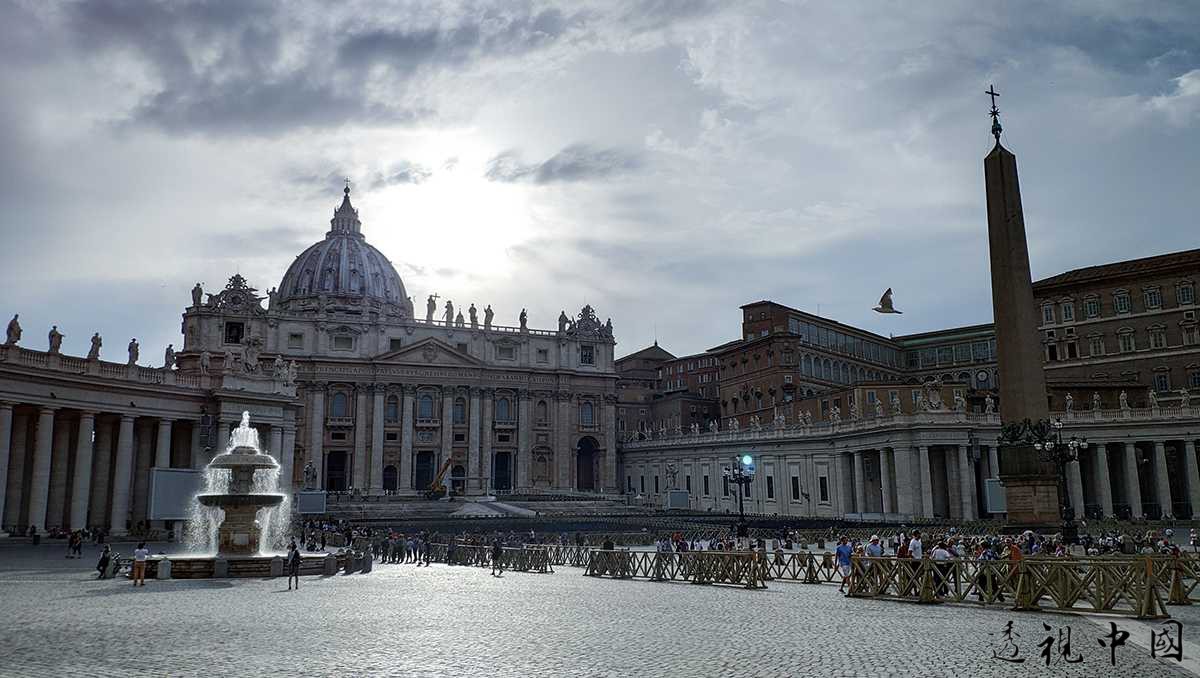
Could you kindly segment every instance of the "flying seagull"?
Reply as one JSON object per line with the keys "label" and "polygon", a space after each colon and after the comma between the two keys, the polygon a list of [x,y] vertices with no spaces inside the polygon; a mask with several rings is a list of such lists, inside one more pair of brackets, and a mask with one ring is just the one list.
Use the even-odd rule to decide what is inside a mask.
{"label": "flying seagull", "polygon": [[874,311],[883,314],[901,314],[902,312],[893,308],[892,289],[888,288],[882,296],[879,302],[879,305],[873,308]]}

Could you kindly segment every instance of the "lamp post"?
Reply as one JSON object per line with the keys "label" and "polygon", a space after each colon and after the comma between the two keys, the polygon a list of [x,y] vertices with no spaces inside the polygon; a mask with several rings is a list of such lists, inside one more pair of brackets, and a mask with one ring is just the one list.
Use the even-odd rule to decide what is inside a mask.
{"label": "lamp post", "polygon": [[1035,423],[1027,419],[1023,422],[1006,425],[1003,429],[999,441],[999,445],[1021,445],[1032,446],[1037,453],[1039,460],[1055,463],[1059,500],[1059,509],[1062,526],[1063,540],[1067,543],[1075,543],[1078,538],[1078,530],[1074,520],[1075,514],[1067,489],[1066,467],[1069,463],[1078,461],[1080,450],[1086,450],[1088,446],[1087,439],[1072,435],[1066,442],[1062,437],[1063,422],[1060,418],[1052,421],[1042,420]]}
{"label": "lamp post", "polygon": [[723,473],[728,480],[738,486],[738,498],[739,520],[736,531],[736,535],[739,539],[748,537],[748,530],[744,519],[743,486],[749,486],[753,479],[755,470],[753,457],[749,453],[738,457],[734,457],[732,466],[725,469]]}

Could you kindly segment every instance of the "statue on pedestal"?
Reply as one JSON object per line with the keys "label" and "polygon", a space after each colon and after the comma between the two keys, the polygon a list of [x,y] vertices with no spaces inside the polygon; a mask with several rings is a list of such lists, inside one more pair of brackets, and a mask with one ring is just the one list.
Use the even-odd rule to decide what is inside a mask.
{"label": "statue on pedestal", "polygon": [[303,475],[304,489],[309,490],[313,490],[317,479],[317,471],[312,461],[311,460],[306,462],[303,471]]}
{"label": "statue on pedestal", "polygon": [[49,347],[49,353],[54,354],[60,353],[61,346],[64,335],[58,331],[56,325],[53,325],[48,335]]}
{"label": "statue on pedestal", "polygon": [[1069,414],[1073,413],[1074,402],[1072,394],[1068,392],[1065,397],[1065,403],[1066,413]]}
{"label": "statue on pedestal", "polygon": [[285,381],[287,374],[287,365],[281,355],[277,355],[274,360],[273,365],[273,378],[280,381]]}
{"label": "statue on pedestal", "polygon": [[135,365],[139,357],[139,345],[136,338],[132,338],[127,348],[128,352],[128,365]]}
{"label": "statue on pedestal", "polygon": [[841,422],[841,417],[840,408],[836,405],[834,405],[831,410],[830,419],[831,423],[835,426]]}
{"label": "statue on pedestal", "polygon": [[206,377],[209,373],[211,358],[211,354],[206,350],[201,352],[199,359],[199,364],[200,374]]}
{"label": "statue on pedestal", "polygon": [[676,464],[673,462],[668,462],[666,465],[666,473],[668,480],[668,489],[674,489],[676,478],[678,472]]}
{"label": "statue on pedestal", "polygon": [[1121,410],[1129,410],[1128,396],[1126,391],[1122,390],[1119,395],[1119,404]]}
{"label": "statue on pedestal", "polygon": [[445,305],[444,318],[445,326],[450,327],[453,325],[454,317],[454,308],[451,300],[447,300]]}
{"label": "statue on pedestal", "polygon": [[261,340],[256,337],[251,337],[246,344],[243,367],[245,372],[249,374],[257,374],[260,369]]}
{"label": "statue on pedestal", "polygon": [[22,334],[22,329],[19,322],[19,314],[15,314],[8,324],[7,329],[6,345],[12,346],[18,343]]}
{"label": "statue on pedestal", "polygon": [[690,431],[692,435],[699,435],[700,431],[700,426],[697,422],[693,422],[690,427]]}
{"label": "statue on pedestal", "polygon": [[850,417],[852,421],[859,421],[861,417],[857,403],[858,402],[852,402],[850,405]]}
{"label": "statue on pedestal", "polygon": [[1159,405],[1158,401],[1157,396],[1153,388],[1149,388],[1148,391],[1148,406],[1153,409],[1158,409]]}
{"label": "statue on pedestal", "polygon": [[1180,405],[1182,408],[1186,408],[1190,407],[1190,394],[1189,390],[1185,387],[1180,389]]}
{"label": "statue on pedestal", "polygon": [[995,401],[994,397],[990,393],[985,398],[985,414],[995,414]]}
{"label": "statue on pedestal", "polygon": [[965,397],[961,394],[957,392],[954,396],[954,410],[957,412],[962,413],[966,411],[966,402]]}
{"label": "statue on pedestal", "polygon": [[194,308],[198,308],[202,305],[203,291],[201,283],[197,282],[191,291],[192,305]]}
{"label": "statue on pedestal", "polygon": [[455,327],[461,328],[465,327],[465,320],[463,315],[461,311],[459,311],[456,316],[455,323]]}
{"label": "statue on pedestal", "polygon": [[286,374],[285,385],[291,386],[295,384],[298,374],[297,364],[294,360],[290,361]]}
{"label": "statue on pedestal", "polygon": [[708,428],[710,433],[714,434],[718,432],[718,423],[716,419],[712,419],[714,420],[710,420]]}
{"label": "statue on pedestal", "polygon": [[96,332],[91,339],[91,346],[87,358],[89,360],[98,360],[102,344],[102,339],[98,332]]}
{"label": "statue on pedestal", "polygon": [[612,338],[613,334],[613,326],[610,318],[606,320],[604,328],[604,333],[606,337]]}
{"label": "statue on pedestal", "polygon": [[884,415],[884,409],[881,401],[876,399],[874,409],[876,418],[882,418]]}
{"label": "statue on pedestal", "polygon": [[804,409],[802,418],[804,428],[811,428],[812,424],[812,416],[810,411]]}
{"label": "statue on pedestal", "polygon": [[469,321],[471,329],[474,330],[478,328],[478,317],[477,310],[474,304],[472,303],[469,308],[468,313],[469,317]]}
{"label": "statue on pedestal", "polygon": [[426,319],[427,323],[433,323],[434,317],[436,310],[436,304],[437,294],[430,294],[427,300],[427,314]]}
{"label": "statue on pedestal", "polygon": [[170,370],[175,366],[176,360],[175,352],[173,348],[173,344],[168,344],[164,353],[164,361],[163,370]]}
{"label": "statue on pedestal", "polygon": [[527,314],[526,309],[523,308],[519,316],[519,327],[521,331],[527,331]]}
{"label": "statue on pedestal", "polygon": [[278,296],[278,292],[276,287],[272,287],[268,292],[268,309],[274,309],[276,305],[276,300]]}
{"label": "statue on pedestal", "polygon": [[224,353],[223,358],[222,369],[225,374],[230,374],[233,372],[235,359],[233,351],[227,348]]}
{"label": "statue on pedestal", "polygon": [[489,303],[489,305],[485,308],[484,315],[484,330],[490,330],[492,326],[492,322],[494,315],[494,313]]}
{"label": "statue on pedestal", "polygon": [[565,311],[560,311],[560,315],[558,319],[558,330],[560,333],[566,331],[570,320],[566,315]]}
{"label": "statue on pedestal", "polygon": [[903,411],[900,399],[896,396],[891,397],[892,412],[893,416],[899,416],[903,414]]}
{"label": "statue on pedestal", "polygon": [[739,429],[739,423],[737,418],[730,417],[727,429],[732,432],[737,432]]}
{"label": "statue on pedestal", "polygon": [[1102,398],[1098,392],[1094,392],[1092,399],[1092,409],[1095,411],[1100,411],[1102,408]]}

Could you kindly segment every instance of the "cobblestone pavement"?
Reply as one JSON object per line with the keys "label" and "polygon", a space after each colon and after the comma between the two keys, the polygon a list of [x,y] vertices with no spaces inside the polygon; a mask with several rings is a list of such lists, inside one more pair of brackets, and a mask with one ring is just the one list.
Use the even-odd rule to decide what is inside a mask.
{"label": "cobblestone pavement", "polygon": [[[0,636],[4,652],[0,667],[2,676],[209,675],[468,676],[826,676],[1188,676],[1175,661],[1151,660],[1146,636],[1155,624],[1132,625],[1129,644],[1117,650],[1117,668],[1110,667],[1108,650],[1097,645],[1109,624],[1075,616],[842,598],[835,586],[775,582],[764,592],[714,586],[587,578],[580,569],[564,567],[549,575],[510,573],[494,579],[486,569],[443,566],[379,565],[370,574],[304,578],[299,592],[287,592],[285,580],[150,581],[137,590],[126,581],[93,580],[96,547],[88,546],[84,560],[65,560],[59,547],[0,546]],[[1083,663],[1044,665],[1037,646],[1047,635],[1041,626],[1072,627],[1072,654],[1083,656]],[[1023,664],[1007,664],[992,658],[1006,622],[1013,619]],[[1171,608],[1185,626],[1185,658],[1200,640],[1200,608]]]}

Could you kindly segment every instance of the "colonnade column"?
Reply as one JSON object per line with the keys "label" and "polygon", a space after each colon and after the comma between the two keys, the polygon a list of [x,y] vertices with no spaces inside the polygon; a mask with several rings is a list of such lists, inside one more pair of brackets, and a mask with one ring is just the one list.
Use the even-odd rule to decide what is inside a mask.
{"label": "colonnade column", "polygon": [[[230,424],[225,421],[218,421],[217,434],[217,439],[216,444],[212,446],[212,456],[223,453],[228,445],[230,434]],[[205,462],[211,461],[211,458]]]}
{"label": "colonnade column", "polygon": [[93,469],[91,481],[89,514],[91,526],[106,526],[108,519],[109,480],[111,475],[112,431],[113,422],[96,416],[93,426],[95,433],[95,442],[93,454]]}
{"label": "colonnade column", "polygon": [[896,513],[907,516],[916,516],[919,503],[915,500],[913,484],[912,451],[910,447],[903,447],[898,449],[893,447],[892,451],[893,463],[896,480]]}
{"label": "colonnade column", "polygon": [[861,450],[856,450],[852,452],[853,462],[854,486],[854,495],[855,507],[858,513],[861,514],[866,512],[865,495],[865,487],[864,464],[863,457],[865,453]]}
{"label": "colonnade column", "polygon": [[192,421],[190,431],[189,455],[190,457],[188,467],[194,469],[201,469],[207,464],[207,460],[203,459],[203,449],[201,445],[201,437],[202,427],[200,421]]}
{"label": "colonnade column", "polygon": [[1193,520],[1200,518],[1200,474],[1198,470],[1195,444],[1193,440],[1189,439],[1184,442],[1185,469],[1188,492]]}
{"label": "colonnade column", "polygon": [[5,516],[4,511],[7,487],[9,462],[11,447],[13,404],[8,402],[0,402],[0,526],[4,525]]}
{"label": "colonnade column", "polygon": [[1079,461],[1073,461],[1066,464],[1067,485],[1070,502],[1077,518],[1082,518],[1086,516],[1083,492],[1083,488]]}
{"label": "colonnade column", "polygon": [[[440,426],[441,442],[441,452],[435,472],[440,469],[442,464],[451,458],[453,450],[453,404],[456,397],[455,389],[451,387],[442,387],[442,409]],[[452,489],[451,481],[452,475],[449,470],[443,480],[443,484]]]}
{"label": "colonnade column", "polygon": [[989,478],[999,478],[999,474],[998,451],[996,445],[990,445],[987,447],[988,455],[988,460]]}
{"label": "colonnade column", "polygon": [[120,420],[114,469],[112,499],[110,522],[110,533],[115,536],[125,535],[127,531],[127,523],[129,511],[130,489],[132,477],[134,417],[130,415],[122,415]]}
{"label": "colonnade column", "polygon": [[39,408],[32,470],[30,484],[28,523],[40,532],[45,532],[45,526],[50,479],[53,436],[56,408],[43,406]]}
{"label": "colonnade column", "polygon": [[[616,396],[612,394],[606,394],[603,399],[604,403],[604,425],[606,445],[604,467],[604,481],[598,485],[610,491],[619,492],[621,485],[617,476],[617,461]],[[790,503],[785,501],[781,504],[786,507]]]}
{"label": "colonnade column", "polygon": [[379,493],[383,491],[383,465],[385,409],[386,386],[382,384],[373,384],[373,399],[369,487],[372,493]]}
{"label": "colonnade column", "polygon": [[368,384],[355,384],[356,398],[355,409],[354,413],[355,425],[351,482],[353,487],[360,491],[366,489],[367,485],[368,450],[367,445],[367,398]]}
{"label": "colonnade column", "polygon": [[71,423],[67,417],[56,417],[54,429],[49,489],[44,522],[45,527],[63,527],[66,521],[65,506],[67,495],[69,476],[68,472],[69,468]]}
{"label": "colonnade column", "polygon": [[414,414],[414,402],[415,388],[409,384],[402,387],[403,395],[402,430],[399,489],[408,490],[413,489],[413,460]]}
{"label": "colonnade column", "polygon": [[1154,446],[1154,460],[1156,488],[1156,500],[1160,507],[1160,516],[1173,515],[1173,506],[1169,483],[1165,451],[1165,444],[1161,441],[1155,441]]}
{"label": "colonnade column", "polygon": [[71,498],[71,507],[69,524],[71,531],[86,528],[90,498],[89,493],[92,474],[93,446],[93,436],[95,421],[95,413],[86,411],[80,413],[76,447],[76,459],[74,469],[74,480]]}
{"label": "colonnade column", "polygon": [[976,507],[975,474],[972,468],[969,449],[966,445],[957,445],[958,475],[960,487],[960,495],[962,519],[967,521],[976,519]]}
{"label": "colonnade column", "polygon": [[477,490],[486,493],[487,489],[482,482],[483,473],[480,455],[481,415],[481,388],[472,386],[469,391],[468,434],[468,455],[467,476],[472,479],[467,481],[468,491]]}
{"label": "colonnade column", "polygon": [[281,426],[277,424],[272,424],[270,432],[269,454],[279,463],[282,471],[283,434],[283,430]]}
{"label": "colonnade column", "polygon": [[1091,447],[1094,451],[1093,463],[1095,467],[1094,472],[1094,480],[1098,491],[1103,517],[1107,518],[1114,514],[1107,451],[1105,443],[1100,443]]}
{"label": "colonnade column", "polygon": [[171,468],[172,431],[173,425],[172,420],[163,418],[159,420],[157,435],[154,467],[159,468]]}
{"label": "colonnade column", "polygon": [[557,408],[558,412],[555,418],[556,448],[554,456],[557,473],[554,486],[561,489],[566,489],[572,486],[569,475],[572,452],[569,440],[569,427],[571,403],[571,394],[567,392],[556,392]]}
{"label": "colonnade column", "polygon": [[934,513],[932,487],[929,456],[929,451],[927,446],[921,444],[918,448],[919,480],[919,486],[918,491],[920,491],[922,516],[927,517],[933,517]]}
{"label": "colonnade column", "polygon": [[880,448],[878,452],[880,464],[881,490],[881,512],[886,515],[893,512],[893,507],[891,481],[893,473],[892,467],[893,467],[890,451],[886,448]]}
{"label": "colonnade column", "polygon": [[[518,413],[519,419],[517,433],[517,453],[515,457],[515,462],[518,468],[528,467],[530,461],[532,412],[531,393],[525,389],[518,392]],[[516,476],[510,468],[510,482],[516,484]]]}
{"label": "colonnade column", "polygon": [[[492,488],[491,471],[491,464],[494,436],[493,414],[494,410],[494,390],[485,388],[482,392],[482,416],[480,438],[481,475],[485,476],[482,485],[485,490]],[[524,472],[522,464],[518,461],[517,467],[518,473]]]}
{"label": "colonnade column", "polygon": [[13,413],[10,452],[10,471],[7,481],[5,502],[1,505],[8,525],[23,525],[22,514],[23,510],[28,504],[24,479],[26,465],[30,463],[28,456],[28,433],[29,423],[27,414]]}
{"label": "colonnade column", "polygon": [[283,429],[283,436],[280,454],[280,462],[281,466],[279,486],[280,490],[290,494],[294,489],[294,459],[296,443],[296,427],[292,424],[284,424]]}
{"label": "colonnade column", "polygon": [[1132,518],[1143,518],[1136,452],[1136,448],[1133,442],[1125,442],[1124,447],[1124,455],[1126,498],[1130,506]]}
{"label": "colonnade column", "polygon": [[309,412],[308,461],[312,462],[316,471],[316,489],[324,489],[324,457],[323,453],[324,433],[324,409],[325,383],[314,383],[309,386],[313,389]]}

